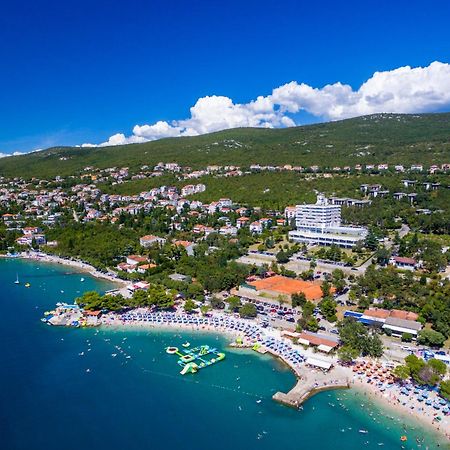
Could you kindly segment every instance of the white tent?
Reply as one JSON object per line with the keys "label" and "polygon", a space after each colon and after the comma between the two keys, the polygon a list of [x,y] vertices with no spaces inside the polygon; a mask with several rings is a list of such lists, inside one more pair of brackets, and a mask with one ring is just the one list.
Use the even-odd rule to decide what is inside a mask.
{"label": "white tent", "polygon": [[308,365],[314,366],[325,370],[329,370],[331,368],[332,364],[331,362],[326,361],[311,357],[307,358],[307,359],[305,363]]}
{"label": "white tent", "polygon": [[328,353],[334,348],[323,344],[321,344],[317,347],[319,349],[317,350],[324,352],[324,353]]}

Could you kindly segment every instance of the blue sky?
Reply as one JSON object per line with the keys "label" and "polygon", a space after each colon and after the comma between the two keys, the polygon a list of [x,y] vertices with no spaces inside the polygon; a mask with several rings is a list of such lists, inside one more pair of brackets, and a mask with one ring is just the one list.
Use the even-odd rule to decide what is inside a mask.
{"label": "blue sky", "polygon": [[[445,94],[450,56],[450,1],[369,1],[323,2],[250,0],[230,1],[138,1],[66,0],[62,1],[26,0],[21,2],[3,2],[0,18],[0,152],[27,151],[51,146],[103,142],[116,133],[135,134],[142,140],[168,135],[193,134],[233,125],[281,126],[347,117],[375,109],[354,104],[353,94],[377,71],[392,71],[402,66],[427,67],[435,60],[445,64],[433,68],[431,80],[428,72],[397,74],[392,88],[391,77],[369,89],[383,107],[409,112],[450,110],[450,102]],[[438,101],[418,102],[403,98],[409,92],[398,92],[402,76],[407,76],[412,87],[427,79]],[[354,91],[337,92],[334,88],[331,101],[327,92],[306,93],[299,87],[301,83],[317,89],[338,82],[350,86]],[[266,105],[261,117],[252,107],[236,108],[235,104],[246,105],[261,95],[271,101],[272,110]],[[220,96],[233,100],[231,105],[220,97],[201,103],[196,120],[192,121],[189,108],[205,96]],[[394,90],[395,101],[380,98],[385,89],[385,82]],[[135,125],[153,124],[158,121],[167,121],[158,128],[132,130]],[[295,80],[297,84],[273,97],[273,89]],[[221,115],[224,107],[231,118],[223,124],[208,118]],[[285,96],[293,94],[295,105]]]}

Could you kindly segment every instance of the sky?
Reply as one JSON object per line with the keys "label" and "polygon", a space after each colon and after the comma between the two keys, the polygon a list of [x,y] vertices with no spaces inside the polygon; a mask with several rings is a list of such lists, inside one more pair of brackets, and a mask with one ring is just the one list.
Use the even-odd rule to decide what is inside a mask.
{"label": "sky", "polygon": [[151,140],[168,136],[194,135],[239,126],[283,127],[381,112],[412,113],[450,111],[450,2],[437,0],[353,1],[224,0],[218,1],[112,0],[26,0],[18,1],[2,1],[0,12],[0,155],[31,151],[58,145],[110,145]]}

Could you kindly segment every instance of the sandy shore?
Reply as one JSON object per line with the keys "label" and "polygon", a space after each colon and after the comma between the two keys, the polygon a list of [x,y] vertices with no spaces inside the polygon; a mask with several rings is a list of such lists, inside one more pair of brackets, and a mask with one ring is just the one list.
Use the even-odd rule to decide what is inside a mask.
{"label": "sandy shore", "polygon": [[[360,391],[370,399],[382,406],[386,407],[394,412],[401,417],[406,417],[416,423],[418,427],[422,427],[426,426],[436,432],[448,442],[450,442],[450,416],[443,415],[443,413],[421,403],[412,395],[407,398],[400,393],[400,388],[396,385],[382,393],[376,385],[367,383],[361,376],[355,374],[350,370],[348,370],[348,375],[351,382],[351,387]],[[441,422],[434,419],[438,416],[442,417]]]}
{"label": "sandy shore", "polygon": [[[77,260],[65,259],[57,256],[41,253],[23,252],[17,257],[24,259],[62,265],[74,268],[78,271],[87,273],[92,276],[97,278],[106,280],[116,284],[122,287],[128,285],[129,282],[105,273],[99,271],[95,267],[83,262]],[[1,255],[2,257],[9,258],[9,256]]]}
{"label": "sandy shore", "polygon": [[[392,410],[398,417],[407,417],[417,423],[418,426],[425,426],[430,428],[450,442],[450,417],[443,414],[439,411],[435,411],[432,407],[426,407],[424,403],[420,403],[412,396],[407,399],[401,396],[399,387],[394,385],[382,393],[374,384],[369,384],[360,376],[356,375],[351,369],[339,366],[337,366],[326,375],[331,379],[335,378],[337,372],[341,375],[345,374],[350,382],[350,387],[359,390],[370,399],[385,407]],[[138,322],[125,324],[120,320],[112,320],[101,325],[114,328],[145,329],[151,329],[156,330],[160,329],[185,331],[194,332],[205,332],[219,334],[234,339],[240,334],[224,327],[183,325],[184,324],[149,324],[147,321],[142,323]],[[269,353],[273,356],[284,362],[286,366],[292,369],[291,365],[280,356]],[[443,420],[437,421],[434,417],[441,416]],[[244,347],[248,347],[251,343],[244,343]],[[300,379],[294,369],[298,382]],[[304,366],[301,370],[305,370]]]}
{"label": "sandy shore", "polygon": [[[406,417],[416,423],[418,427],[427,427],[435,432],[442,438],[450,442],[450,417],[420,403],[413,397],[408,398],[404,406],[401,402],[405,400],[401,396],[399,386],[394,386],[382,393],[375,385],[367,383],[362,377],[355,375],[351,369],[340,366],[337,366],[326,375],[331,379],[335,378],[338,371],[340,376],[345,374],[350,382],[350,387],[359,390],[370,399],[385,407],[392,410],[398,417]],[[145,322],[142,323],[138,322],[125,324],[120,320],[112,320],[102,323],[102,326],[113,328],[167,330],[172,330],[194,332],[204,332],[220,334],[232,339],[235,339],[240,333],[228,329],[224,327],[184,325],[182,324],[164,324],[162,325]],[[281,361],[292,370],[291,365],[280,356],[267,352]],[[441,416],[443,420],[437,421],[434,417]],[[243,347],[247,348],[251,343],[244,343]],[[300,379],[294,370],[298,382]],[[410,408],[414,405],[414,409]]]}

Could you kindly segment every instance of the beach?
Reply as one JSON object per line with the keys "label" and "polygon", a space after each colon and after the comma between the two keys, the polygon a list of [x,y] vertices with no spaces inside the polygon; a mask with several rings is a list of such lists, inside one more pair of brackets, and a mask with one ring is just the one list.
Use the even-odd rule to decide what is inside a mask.
{"label": "beach", "polygon": [[[112,283],[87,275],[83,283],[77,273],[69,273],[61,264],[46,264],[18,258],[0,260],[4,292],[1,298],[5,318],[1,331],[4,344],[2,383],[10,387],[0,392],[0,415],[3,424],[2,443],[5,448],[60,450],[62,441],[67,450],[76,449],[83,444],[102,450],[126,447],[132,450],[147,448],[149,444],[155,449],[173,448],[226,450],[231,447],[269,450],[278,447],[295,450],[299,444],[306,449],[364,448],[374,450],[382,443],[385,449],[399,449],[404,422],[408,427],[408,444],[423,436],[429,449],[436,449],[442,439],[423,424],[412,430],[407,417],[400,423],[395,415],[380,409],[371,417],[367,412],[365,396],[356,389],[324,392],[309,399],[300,410],[282,406],[271,400],[276,391],[288,392],[298,380],[279,357],[227,347],[239,332],[225,327],[150,324],[144,323],[127,324],[120,322],[89,328],[50,327],[40,321],[45,311],[52,309],[57,301],[70,302],[84,290],[104,292],[112,287]],[[226,353],[225,361],[197,374],[182,376],[176,358],[164,351],[169,346],[182,346],[187,340],[194,346],[206,344]],[[17,272],[22,280],[30,282],[31,288],[14,284]],[[225,416],[227,428],[233,429],[234,433],[221,433]],[[275,331],[269,330],[267,338],[276,338]],[[106,432],[98,433],[99,421]],[[323,423],[327,423],[327,433],[323,433]],[[360,434],[359,429],[367,430],[368,434]],[[252,321],[244,321],[253,327]]]}
{"label": "beach", "polygon": [[[270,345],[258,347],[258,352],[271,354],[286,365],[296,377],[296,385],[305,380],[305,373],[310,380],[319,379],[327,384],[327,388],[333,389],[333,381],[340,379],[344,376],[350,380],[350,387],[360,391],[369,398],[386,406],[396,413],[415,421],[419,427],[424,426],[448,440],[450,439],[448,430],[450,426],[449,417],[441,414],[442,419],[439,423],[435,419],[435,410],[423,410],[423,405],[412,399],[402,405],[400,390],[400,386],[394,386],[387,392],[382,392],[373,384],[369,384],[365,378],[354,374],[350,368],[336,366],[329,373],[324,375],[321,371],[307,367],[303,364],[306,357],[317,355],[310,349],[294,344],[288,339],[281,337],[279,330],[269,329],[260,329],[253,320],[242,319],[219,313],[213,315],[220,323],[208,322],[200,324],[182,322],[181,318],[192,318],[192,315],[178,314],[180,322],[168,321],[150,322],[137,318],[137,320],[124,320],[120,314],[109,313],[102,317],[101,326],[107,329],[153,330],[158,331],[175,330],[187,333],[205,333],[225,336],[229,340],[233,341],[232,346],[236,348],[251,348],[256,342],[254,338],[242,334],[241,325],[259,332],[263,332]],[[49,255],[43,256],[31,255],[21,255],[22,259],[72,267],[79,271],[85,272],[97,278],[117,283],[121,281],[98,272],[90,266],[78,261],[70,261]],[[290,359],[290,353],[293,349],[301,359]],[[243,338],[239,345],[235,339],[239,337]],[[323,360],[330,357],[320,355]],[[149,312],[146,310],[141,310],[142,314]],[[228,326],[233,321],[233,327]]]}
{"label": "beach", "polygon": [[[296,375],[297,383],[289,393],[299,390],[303,396],[306,389],[301,389],[303,384],[310,383],[310,392],[306,394],[307,399],[317,391],[322,390],[336,389],[336,384],[343,385],[346,379],[349,387],[360,391],[369,398],[382,404],[401,416],[409,418],[416,422],[418,426],[425,426],[445,439],[450,442],[450,416],[437,412],[431,407],[427,407],[412,397],[402,399],[401,388],[399,384],[390,385],[386,390],[380,392],[380,386],[368,382],[365,376],[355,374],[351,368],[338,365],[333,357],[335,365],[329,372],[325,373],[317,369],[307,367],[303,364],[307,357],[315,354],[310,350],[294,344],[288,339],[282,338],[278,330],[266,330],[258,329],[258,332],[268,333],[268,340],[262,340],[261,346],[257,351],[261,353],[268,353],[282,361]],[[224,322],[226,316],[218,315],[221,325],[215,326],[214,321],[198,324],[188,322],[188,315],[179,314],[177,319],[167,319],[161,318],[150,322],[146,321],[148,311],[141,309],[136,316],[126,316],[130,318],[124,321],[119,314],[108,315],[102,319],[102,326],[111,327],[126,327],[142,329],[173,329],[192,332],[205,332],[221,334],[234,340],[239,337],[243,337],[241,345],[236,345],[235,341],[232,343],[233,347],[251,348],[259,341],[247,335],[237,328],[239,320],[235,318],[228,318],[228,322]],[[272,343],[271,339],[275,339],[284,346],[281,351],[265,346],[266,341]],[[302,358],[300,362],[290,359],[290,352],[287,348],[297,352]],[[226,323],[233,324],[233,329],[223,324]],[[435,416],[441,416],[441,420],[437,421]],[[188,323],[183,323],[183,315]]]}
{"label": "beach", "polygon": [[[400,388],[396,386],[389,392],[382,392],[374,385],[370,384],[358,377],[354,377],[351,384],[352,388],[359,390],[370,399],[387,407],[401,417],[407,417],[415,422],[419,426],[425,425],[441,435],[450,443],[450,416],[439,413],[430,408],[424,408],[423,404],[419,402],[414,398],[410,398],[403,404]],[[442,416],[442,421],[436,421],[436,416]]]}
{"label": "beach", "polygon": [[68,259],[40,252],[23,252],[16,256],[6,255],[0,255],[0,257],[7,258],[19,258],[34,261],[44,262],[45,263],[62,265],[76,269],[77,271],[86,273],[96,278],[97,278],[109,281],[123,287],[130,283],[110,273],[104,273],[100,271],[93,266],[87,263],[74,259]]}

